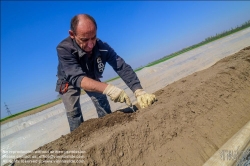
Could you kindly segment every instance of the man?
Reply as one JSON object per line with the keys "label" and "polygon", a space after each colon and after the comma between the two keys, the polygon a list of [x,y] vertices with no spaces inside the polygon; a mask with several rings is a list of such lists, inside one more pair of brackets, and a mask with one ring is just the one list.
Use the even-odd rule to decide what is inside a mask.
{"label": "man", "polygon": [[119,56],[115,52],[108,44],[103,42],[96,37],[97,25],[93,17],[86,14],[79,14],[72,18],[68,37],[61,42],[57,47],[58,60],[59,60],[57,76],[58,77],[56,91],[62,95],[61,97],[65,107],[70,129],[72,131],[78,127],[83,121],[80,103],[80,98],[81,88],[85,90],[88,95],[91,99],[95,106],[97,111],[98,117],[102,117],[111,112],[110,106],[106,96],[109,96],[112,101],[121,103],[125,102],[128,106],[132,106],[131,101],[125,91],[112,85],[101,82],[100,79],[104,70],[106,62],[110,65],[134,93],[140,106],[144,108],[150,105],[156,101],[155,95],[146,93],[143,89],[137,76],[130,66]]}

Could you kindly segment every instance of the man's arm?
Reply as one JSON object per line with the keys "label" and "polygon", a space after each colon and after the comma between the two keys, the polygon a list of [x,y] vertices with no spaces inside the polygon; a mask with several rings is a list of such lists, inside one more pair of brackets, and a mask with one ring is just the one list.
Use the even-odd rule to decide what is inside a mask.
{"label": "man's arm", "polygon": [[108,50],[107,55],[107,61],[108,63],[121,78],[130,89],[134,92],[138,89],[142,89],[142,87],[138,78],[136,74],[131,67],[131,66],[126,63],[123,58],[122,58],[118,55],[117,54],[107,43],[102,43],[102,48]]}
{"label": "man's arm", "polygon": [[87,77],[83,77],[83,79],[81,81],[81,88],[87,91],[94,92],[96,92],[103,93],[103,92],[108,85],[108,84],[101,82],[97,81]]}

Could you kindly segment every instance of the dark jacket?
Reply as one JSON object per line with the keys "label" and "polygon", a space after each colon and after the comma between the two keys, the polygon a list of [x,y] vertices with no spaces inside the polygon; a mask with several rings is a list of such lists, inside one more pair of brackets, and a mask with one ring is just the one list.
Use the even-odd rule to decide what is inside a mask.
{"label": "dark jacket", "polygon": [[88,66],[88,61],[87,54],[77,45],[75,41],[68,37],[61,42],[57,47],[58,61],[59,61],[58,68],[57,76],[58,78],[56,87],[56,91],[59,92],[61,84],[67,82],[77,88],[81,88],[81,81],[85,76],[99,81],[102,76],[106,63],[107,62],[122,79],[133,92],[138,89],[142,89],[140,82],[136,74],[133,70],[130,65],[126,64],[124,60],[119,56],[116,53],[107,43],[103,42],[99,39],[97,39],[96,44],[92,51],[93,60],[92,67]]}

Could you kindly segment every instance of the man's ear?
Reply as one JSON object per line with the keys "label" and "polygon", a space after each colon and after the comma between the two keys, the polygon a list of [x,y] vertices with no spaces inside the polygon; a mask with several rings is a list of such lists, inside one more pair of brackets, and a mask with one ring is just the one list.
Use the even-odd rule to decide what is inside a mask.
{"label": "man's ear", "polygon": [[74,32],[71,30],[69,30],[69,34],[72,39],[76,38],[75,37]]}

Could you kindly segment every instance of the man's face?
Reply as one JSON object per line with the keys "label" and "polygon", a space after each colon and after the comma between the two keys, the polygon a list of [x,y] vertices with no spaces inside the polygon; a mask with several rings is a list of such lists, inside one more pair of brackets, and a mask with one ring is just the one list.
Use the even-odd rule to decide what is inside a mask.
{"label": "man's face", "polygon": [[69,33],[71,38],[76,40],[77,44],[81,47],[80,48],[89,54],[93,53],[92,52],[92,50],[96,43],[96,28],[94,24],[89,20],[80,19],[78,25],[76,29],[76,33],[70,30]]}

